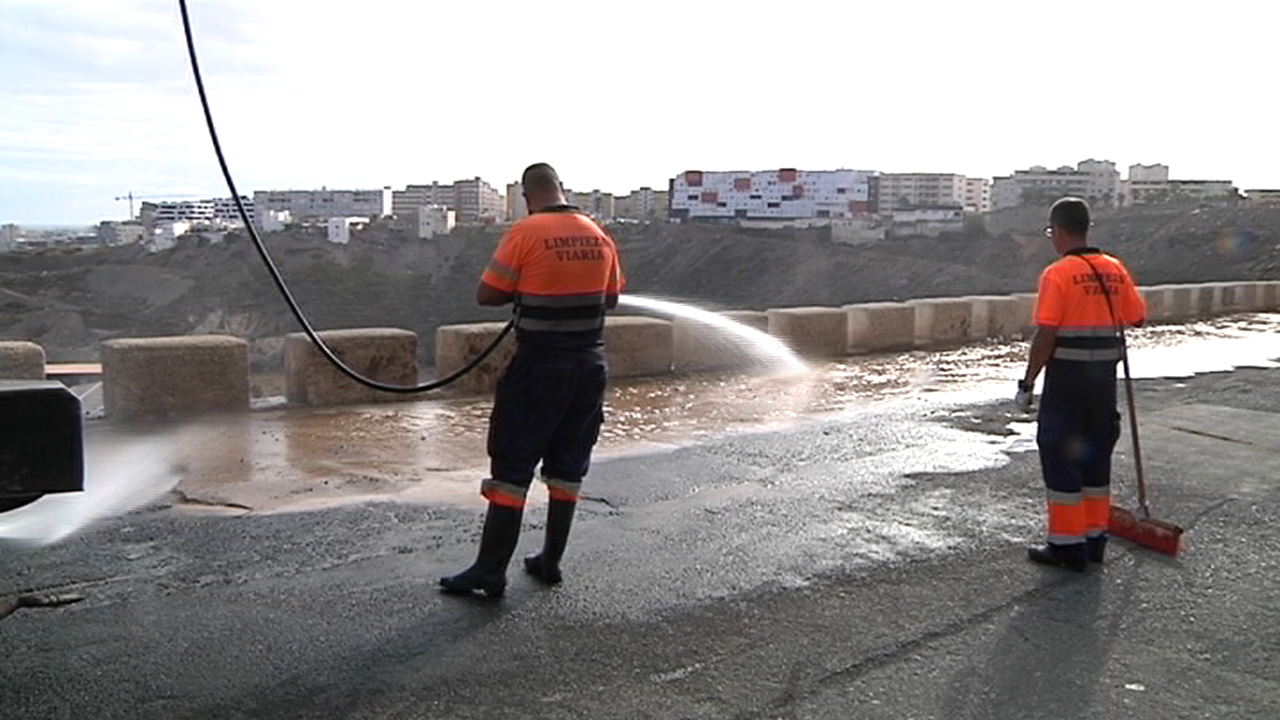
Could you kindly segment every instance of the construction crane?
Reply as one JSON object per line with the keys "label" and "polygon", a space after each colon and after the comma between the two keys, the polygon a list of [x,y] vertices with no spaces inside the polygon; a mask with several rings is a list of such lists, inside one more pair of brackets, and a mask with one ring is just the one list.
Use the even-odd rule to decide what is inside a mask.
{"label": "construction crane", "polygon": [[151,200],[178,199],[187,199],[201,197],[196,195],[135,195],[131,190],[127,194],[115,197],[114,201],[122,201],[127,200],[129,203],[129,220],[135,219],[134,206],[134,199],[142,201]]}

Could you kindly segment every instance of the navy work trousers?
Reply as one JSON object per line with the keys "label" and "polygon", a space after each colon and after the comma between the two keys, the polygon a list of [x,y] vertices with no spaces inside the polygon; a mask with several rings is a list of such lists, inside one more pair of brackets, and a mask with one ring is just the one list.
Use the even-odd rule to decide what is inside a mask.
{"label": "navy work trousers", "polygon": [[576,499],[581,481],[588,471],[591,453],[603,422],[604,395],[608,373],[602,349],[562,350],[521,345],[498,382],[489,428],[488,443],[491,477],[486,483],[486,495],[491,501],[522,507],[537,464],[542,463],[542,474],[554,498],[569,500]]}

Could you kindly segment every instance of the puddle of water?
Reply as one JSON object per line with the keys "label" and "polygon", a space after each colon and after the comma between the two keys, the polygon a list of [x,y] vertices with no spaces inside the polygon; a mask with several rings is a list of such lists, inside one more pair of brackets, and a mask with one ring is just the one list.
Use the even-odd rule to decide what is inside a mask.
{"label": "puddle of water", "polygon": [[[476,487],[486,471],[485,436],[491,402],[485,398],[420,401],[314,410],[262,409],[233,420],[143,436],[91,422],[87,439],[87,492],[78,495],[50,496],[0,517],[0,540],[52,543],[100,519],[115,516],[171,495],[180,506],[263,512],[307,509],[376,498],[480,505]],[[1028,343],[986,343],[956,349],[845,359],[798,374],[737,373],[615,381],[607,398],[607,417],[597,455],[601,457],[667,450],[728,434],[777,428],[911,397],[940,403],[989,401],[1006,397],[1024,365]],[[1138,377],[1175,376],[1247,366],[1275,366],[1280,354],[1280,315],[1269,314],[1137,330],[1130,335],[1132,364]],[[1006,451],[1034,448],[1034,423],[1015,423]]]}

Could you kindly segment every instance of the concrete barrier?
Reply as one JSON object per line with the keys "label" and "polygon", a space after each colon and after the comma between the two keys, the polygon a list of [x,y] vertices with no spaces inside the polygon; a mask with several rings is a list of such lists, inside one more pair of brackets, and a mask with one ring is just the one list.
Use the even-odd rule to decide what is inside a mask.
{"label": "concrete barrier", "polygon": [[1240,282],[1234,284],[1235,290],[1236,312],[1255,312],[1260,309],[1259,292],[1259,287],[1258,283],[1252,282]]}
{"label": "concrete barrier", "polygon": [[[483,351],[498,336],[506,322],[487,322],[483,323],[440,326],[436,331],[436,368],[438,377],[444,377],[460,369]],[[467,394],[488,394],[495,389],[498,377],[508,364],[516,349],[514,329],[505,341],[480,365],[449,386],[451,391]]]}
{"label": "concrete barrier", "polygon": [[665,320],[636,316],[607,316],[604,334],[605,350],[611,378],[641,377],[670,373],[673,366],[673,337],[672,324]]}
{"label": "concrete barrier", "polygon": [[[672,323],[673,367],[676,372],[692,372],[739,367],[751,362],[751,354],[743,349],[745,340],[727,330],[705,322],[685,317],[676,317]],[[726,319],[766,333],[768,328],[767,314],[761,311],[731,311],[717,314]]]}
{"label": "concrete barrier", "polygon": [[45,368],[46,358],[43,348],[36,343],[24,341],[0,341],[0,380],[45,380]]}
{"label": "concrete barrier", "polygon": [[907,301],[916,310],[915,327],[916,347],[930,347],[962,344],[971,339],[973,320],[973,304],[968,298],[934,298]]}
{"label": "concrete barrier", "polygon": [[[319,336],[338,358],[354,371],[368,378],[392,385],[408,386],[418,383],[417,351],[418,337],[412,331],[390,328],[369,328],[320,331]],[[353,403],[384,402],[409,399],[415,396],[380,391],[366,387],[347,377],[329,362],[303,333],[292,333],[285,337],[286,400],[292,404],[315,406]]]}
{"label": "concrete barrier", "polygon": [[1195,286],[1186,284],[1163,285],[1167,290],[1167,302],[1164,322],[1178,322],[1193,318],[1196,311],[1198,294]]}
{"label": "concrete barrier", "polygon": [[815,307],[792,307],[767,310],[768,332],[786,343],[796,354],[806,358],[825,359],[845,356],[847,349],[847,325],[846,314],[841,308]]}
{"label": "concrete barrier", "polygon": [[1017,293],[1012,295],[1018,303],[1019,307],[1018,312],[1019,316],[1025,318],[1025,324],[1022,329],[1021,335],[1024,339],[1032,336],[1035,330],[1034,315],[1037,295],[1034,293]]}
{"label": "concrete barrier", "polygon": [[974,296],[969,299],[973,302],[973,319],[971,336],[975,339],[991,338],[1006,339],[1022,337],[1026,328],[1031,324],[1031,307],[1016,297],[1008,295],[1005,296]]}
{"label": "concrete barrier", "polygon": [[884,302],[847,305],[842,308],[846,317],[846,354],[907,350],[915,347],[915,307],[905,303]]}
{"label": "concrete barrier", "polygon": [[1168,285],[1139,287],[1139,291],[1146,307],[1146,323],[1151,324],[1165,322],[1170,318],[1172,289]]}
{"label": "concrete barrier", "polygon": [[248,410],[250,401],[248,343],[236,337],[206,335],[109,340],[102,344],[104,410],[108,416],[126,420],[159,418],[203,413]]}
{"label": "concrete barrier", "polygon": [[1265,281],[1260,284],[1260,309],[1264,311],[1271,312],[1280,311],[1280,281]]}

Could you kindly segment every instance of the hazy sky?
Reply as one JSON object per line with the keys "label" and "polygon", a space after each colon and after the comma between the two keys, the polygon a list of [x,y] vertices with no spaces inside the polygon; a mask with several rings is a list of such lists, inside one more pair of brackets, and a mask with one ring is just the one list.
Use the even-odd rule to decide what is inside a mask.
{"label": "hazy sky", "polygon": [[[1165,162],[1178,178],[1233,179],[1242,187],[1280,187],[1280,146],[1274,116],[1277,6],[1275,2],[1041,2],[1037,0],[772,2],[684,0],[521,2],[374,0],[190,0],[203,69],[225,149],[240,189],[365,188],[481,176],[501,188],[532,161],[551,161],[571,188],[624,192],[642,185],[660,186],[683,169],[847,168],[996,175],[1035,164],[1056,166],[1094,157],[1127,164]],[[0,0],[0,223],[91,223],[128,214],[117,194],[226,196],[204,128],[186,61],[176,0]]]}

